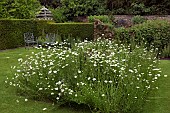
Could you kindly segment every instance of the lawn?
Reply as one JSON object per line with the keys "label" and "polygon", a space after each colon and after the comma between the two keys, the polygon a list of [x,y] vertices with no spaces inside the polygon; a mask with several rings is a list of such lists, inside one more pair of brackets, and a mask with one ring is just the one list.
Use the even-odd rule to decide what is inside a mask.
{"label": "lawn", "polygon": [[[45,113],[72,113],[86,113],[90,112],[85,110],[87,109],[71,109],[73,108],[67,106],[58,108],[56,105],[52,105],[52,103],[47,102],[43,102],[31,100],[25,101],[25,99],[27,100],[27,98],[17,95],[14,88],[10,87],[7,88],[4,83],[6,76],[12,76],[12,73],[10,67],[12,65],[16,65],[18,57],[19,58],[25,58],[23,57],[27,54],[29,54],[33,51],[37,51],[35,49],[31,49],[27,50],[23,48],[19,48],[17,49],[1,51],[0,54],[0,80],[0,86],[1,90],[0,94],[1,98],[0,99],[1,103],[0,107],[1,113]],[[169,113],[170,109],[170,107],[167,105],[170,105],[170,90],[168,90],[170,87],[170,77],[168,76],[168,77],[160,79],[159,84],[159,88],[154,97],[150,97],[150,99],[146,105],[144,111],[144,113]],[[170,71],[170,60],[162,60],[160,64],[160,66],[162,69],[163,75],[168,75],[169,75]],[[46,108],[48,109],[44,110],[42,110]]]}
{"label": "lawn", "polygon": [[156,92],[154,97],[150,97],[150,102],[149,100],[145,107],[145,112],[143,113],[169,113],[170,111],[170,89],[169,91],[170,87],[170,60],[161,60],[160,65],[160,66],[162,69],[162,74],[164,75],[168,75],[168,77],[162,78],[160,79],[159,84],[159,88],[157,92]]}

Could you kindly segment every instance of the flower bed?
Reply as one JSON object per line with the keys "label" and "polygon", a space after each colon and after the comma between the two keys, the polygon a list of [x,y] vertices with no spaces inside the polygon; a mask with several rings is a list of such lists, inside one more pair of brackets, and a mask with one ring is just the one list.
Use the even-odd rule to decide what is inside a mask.
{"label": "flower bed", "polygon": [[8,83],[13,86],[17,87],[19,93],[29,96],[31,98],[42,100],[43,99],[47,99],[53,101],[54,103],[61,104],[69,102],[75,102],[79,104],[84,104],[89,106],[93,111],[97,111],[107,113],[116,113],[120,112],[122,113],[133,112],[131,113],[141,112],[149,93],[153,90],[158,88],[156,83],[161,74],[160,68],[157,68],[158,61],[154,55],[153,51],[148,52],[145,48],[137,47],[133,50],[130,49],[130,46],[125,46],[122,44],[117,44],[110,40],[98,40],[94,42],[84,41],[86,42],[76,43],[70,48],[66,47],[66,42],[61,43],[58,47],[45,49],[46,48],[37,48],[41,51],[37,53],[33,53],[25,59],[18,59],[19,63],[19,66],[13,68],[16,72],[13,78],[8,78]]}

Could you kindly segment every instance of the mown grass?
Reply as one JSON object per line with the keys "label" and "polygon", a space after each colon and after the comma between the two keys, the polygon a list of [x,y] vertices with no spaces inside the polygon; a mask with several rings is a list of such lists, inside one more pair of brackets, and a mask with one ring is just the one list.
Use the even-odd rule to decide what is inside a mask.
{"label": "mown grass", "polygon": [[170,105],[169,107],[170,103],[170,60],[161,60],[160,65],[160,66],[162,69],[162,73],[163,75],[167,75],[167,77],[162,77],[159,81],[159,89],[158,89],[156,93],[155,91],[154,97],[150,97],[150,100],[149,98],[147,105],[146,103],[144,113],[169,113],[170,111]]}
{"label": "mown grass", "polygon": [[[68,106],[65,106],[61,108],[59,108],[55,105],[51,105],[53,104],[49,102],[42,102],[28,99],[27,103],[26,101],[25,103],[25,97],[20,96],[16,94],[15,89],[11,87],[7,87],[4,83],[6,76],[12,76],[12,73],[10,68],[11,64],[13,66],[17,64],[17,59],[20,58],[24,58],[26,54],[30,54],[33,51],[37,51],[34,49],[27,50],[23,48],[19,48],[17,49],[1,51],[0,54],[0,90],[1,88],[0,94],[1,98],[0,99],[1,104],[0,105],[0,113],[69,113],[87,113],[90,111],[88,110],[83,108],[79,109],[74,109]],[[169,113],[170,109],[169,104],[170,106],[170,89],[169,91],[170,85],[170,60],[162,60],[160,66],[162,69],[163,75],[168,75],[168,77],[160,79],[159,84],[159,90],[155,93],[154,97],[150,97],[150,98],[145,106],[144,113]],[[47,110],[43,111],[43,108],[47,108]]]}

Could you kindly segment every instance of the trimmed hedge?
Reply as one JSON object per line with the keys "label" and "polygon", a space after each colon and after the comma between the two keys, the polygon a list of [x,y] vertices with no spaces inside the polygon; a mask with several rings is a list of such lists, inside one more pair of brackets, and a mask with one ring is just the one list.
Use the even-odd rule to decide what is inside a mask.
{"label": "trimmed hedge", "polygon": [[50,33],[52,32],[57,33],[57,31],[59,35],[64,36],[70,35],[74,38],[80,38],[81,40],[88,39],[90,40],[93,39],[93,35],[94,27],[92,23],[48,23],[48,24],[45,29],[45,33]]}
{"label": "trimmed hedge", "polygon": [[24,40],[23,36],[24,32],[35,32],[36,26],[36,25],[35,21],[31,20],[17,20],[3,19],[1,20],[0,21],[0,47],[1,51],[3,49],[7,49],[19,47],[24,45]]}
{"label": "trimmed hedge", "polygon": [[[142,24],[140,24],[133,26],[129,28],[121,28],[115,29],[115,39],[121,41],[123,43],[130,43],[134,45],[143,45],[145,42],[146,46],[146,47],[151,48],[152,44],[154,47],[154,48],[158,48],[158,52],[162,53],[164,49],[166,49],[170,43],[170,23],[168,21],[162,20],[151,20],[153,21],[148,20]],[[168,54],[170,55],[170,50]]]}
{"label": "trimmed hedge", "polygon": [[79,37],[82,39],[89,38],[87,39],[92,39],[93,37],[93,24],[91,23],[54,23],[45,21],[22,19],[12,19],[14,20],[8,19],[1,19],[0,22],[0,50],[14,48],[22,46],[24,46],[24,39],[23,34],[26,32],[33,32],[36,37],[38,37],[42,35],[44,33],[57,33],[61,35],[63,35],[64,33],[65,36],[72,35],[72,37]]}

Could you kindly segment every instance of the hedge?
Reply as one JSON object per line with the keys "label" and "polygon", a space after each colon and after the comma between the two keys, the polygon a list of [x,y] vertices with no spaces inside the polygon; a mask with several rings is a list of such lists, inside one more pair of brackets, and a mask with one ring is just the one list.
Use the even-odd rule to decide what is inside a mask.
{"label": "hedge", "polygon": [[[158,48],[158,52],[161,53],[169,46],[170,46],[170,23],[168,21],[162,20],[149,20],[145,22],[144,23],[133,26],[129,28],[121,28],[115,29],[115,39],[121,41],[123,43],[130,43],[136,45],[143,45],[145,42],[146,46],[146,47],[151,48],[153,46],[155,47],[153,48]],[[170,50],[168,54],[170,55]]]}
{"label": "hedge", "polygon": [[46,33],[50,33],[51,31],[57,33],[58,31],[59,35],[63,36],[64,35],[70,35],[74,38],[81,38],[81,40],[87,39],[91,40],[89,39],[93,39],[93,32],[94,27],[92,23],[48,23],[48,24],[45,29],[45,30]]}
{"label": "hedge", "polygon": [[0,22],[0,48],[1,50],[4,49],[14,48],[19,47],[24,45],[24,40],[23,36],[24,32],[31,32],[35,33],[36,31],[36,22],[32,20],[22,20],[14,19],[16,20],[5,19],[1,19]]}
{"label": "hedge", "polygon": [[23,34],[26,32],[33,32],[36,37],[37,37],[41,36],[43,32],[46,33],[59,33],[60,35],[64,35],[62,34],[66,35],[64,36],[71,35],[74,37],[79,37],[82,39],[89,38],[87,39],[92,39],[93,37],[93,24],[91,23],[58,23],[56,24],[51,22],[35,20],[21,19],[1,19],[0,22],[0,50],[14,48],[22,46],[24,46],[24,39]]}

